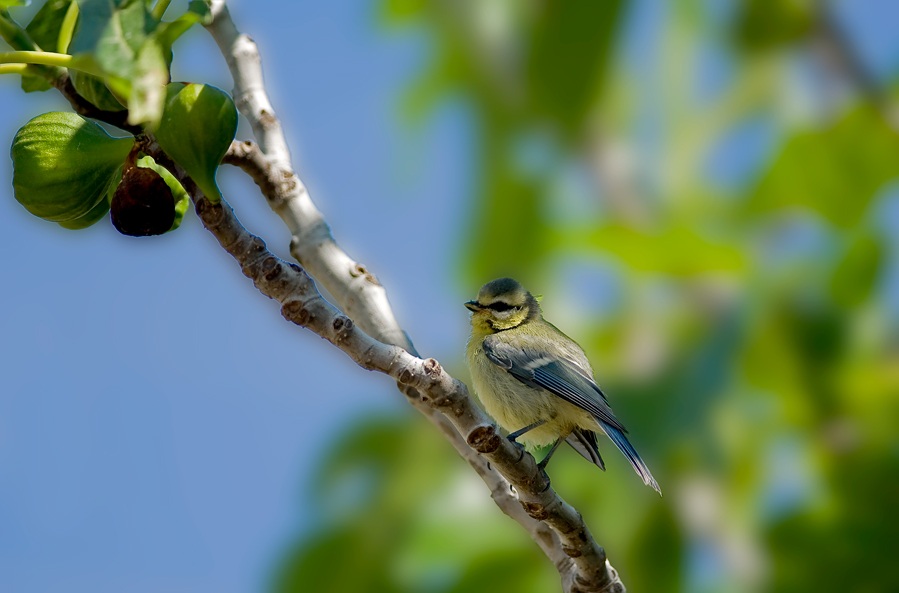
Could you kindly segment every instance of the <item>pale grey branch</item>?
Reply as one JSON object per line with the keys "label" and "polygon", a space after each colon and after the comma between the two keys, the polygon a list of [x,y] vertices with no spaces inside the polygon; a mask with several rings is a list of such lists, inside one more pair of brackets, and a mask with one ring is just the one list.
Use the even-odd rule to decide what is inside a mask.
{"label": "pale grey branch", "polygon": [[272,191],[265,194],[273,211],[280,216],[292,235],[291,253],[335,300],[342,310],[370,334],[385,342],[399,345],[414,353],[411,342],[396,320],[385,290],[365,266],[351,258],[337,245],[323,216],[312,201],[306,187],[293,170],[285,136],[265,89],[260,56],[256,43],[248,36],[237,31],[224,0],[213,0],[212,5],[214,20],[207,28],[225,58],[235,83],[233,92],[238,109],[250,123],[265,161],[269,179],[273,180]]}
{"label": "pale grey branch", "polygon": [[[227,202],[210,203],[185,172],[168,158],[150,136],[139,136],[145,152],[174,172],[193,199],[200,220],[261,293],[279,302],[285,319],[309,329],[341,349],[362,367],[392,376],[411,403],[433,421],[488,485],[493,498],[504,513],[520,523],[558,568],[565,592],[622,592],[626,589],[591,535],[578,512],[556,494],[533,458],[498,433],[492,421],[474,404],[465,385],[447,374],[436,360],[419,358],[406,334],[400,329],[387,300],[386,291],[365,268],[353,260],[336,244],[325,221],[291,167],[289,151],[280,126],[265,92],[259,55],[255,43],[236,29],[223,0],[212,0],[215,21],[208,27],[226,58],[235,80],[235,97],[241,113],[250,121],[260,146],[247,142],[234,142],[225,160],[248,172],[293,234],[291,252],[304,267],[282,261],[266,248],[265,243],[242,227]],[[108,114],[90,109],[69,84],[57,87],[76,108],[88,110],[88,115],[108,122]],[[343,313],[323,298],[311,277],[315,277],[342,307]]]}
{"label": "pale grey branch", "polygon": [[[594,540],[578,512],[554,492],[545,473],[539,469],[533,457],[499,434],[494,424],[472,400],[465,385],[447,374],[436,360],[419,358],[400,347],[375,340],[321,296],[309,275],[299,266],[282,261],[268,250],[262,240],[244,229],[227,203],[213,204],[206,200],[187,176],[173,165],[177,175],[194,198],[197,213],[204,225],[239,264],[243,272],[263,294],[279,302],[284,319],[309,329],[339,348],[362,367],[389,375],[402,386],[414,389],[416,408],[424,404],[442,413],[455,429],[449,436],[463,435],[468,447],[481,454],[478,462],[472,464],[482,477],[486,477],[493,496],[504,512],[523,525],[559,570],[566,592],[594,591],[623,592],[625,588],[607,560],[604,551]],[[504,483],[513,485],[520,506],[507,504],[517,498],[511,493],[502,491]],[[164,161],[166,157],[149,145],[146,150]],[[495,479],[492,468],[496,470],[509,481]]]}

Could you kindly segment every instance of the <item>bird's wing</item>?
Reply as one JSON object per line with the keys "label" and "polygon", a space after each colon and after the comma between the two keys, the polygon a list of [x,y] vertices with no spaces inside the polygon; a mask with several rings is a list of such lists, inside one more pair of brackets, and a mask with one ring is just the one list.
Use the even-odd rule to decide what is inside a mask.
{"label": "bird's wing", "polygon": [[627,431],[614,415],[603,393],[583,367],[575,361],[548,354],[545,348],[540,348],[542,340],[523,338],[523,347],[512,346],[498,339],[498,333],[483,339],[483,351],[490,361],[504,369],[521,382],[530,386],[542,388],[589,412],[601,422],[626,433]]}

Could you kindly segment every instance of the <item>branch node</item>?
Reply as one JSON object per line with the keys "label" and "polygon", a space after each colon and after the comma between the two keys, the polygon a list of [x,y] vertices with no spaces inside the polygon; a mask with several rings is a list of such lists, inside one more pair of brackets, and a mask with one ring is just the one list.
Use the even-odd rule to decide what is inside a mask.
{"label": "branch node", "polygon": [[270,129],[278,125],[278,120],[274,114],[264,109],[260,109],[258,120],[260,124],[265,128]]}
{"label": "branch node", "polygon": [[265,279],[270,282],[276,279],[283,272],[283,268],[279,260],[274,257],[270,256],[264,259],[261,265],[261,270]]}
{"label": "branch node", "polygon": [[442,371],[441,367],[438,361],[432,358],[429,358],[424,361],[423,366],[424,371],[432,381],[436,381],[439,377]]}
{"label": "branch node", "polygon": [[204,197],[203,199],[196,200],[195,206],[195,210],[198,216],[205,222],[210,225],[216,225],[222,220],[223,216],[221,204],[214,204]]}
{"label": "branch node", "polygon": [[544,521],[549,515],[549,514],[546,508],[543,504],[534,502],[521,501],[521,504],[527,514],[538,521]]}
{"label": "branch node", "polygon": [[[454,404],[454,399],[447,395],[443,395],[433,399],[433,406],[444,411],[446,414],[446,409],[450,407]],[[455,414],[455,410],[451,411]]]}
{"label": "branch node", "polygon": [[[248,248],[248,253],[264,254],[268,253],[267,250],[266,245],[263,239],[259,237],[254,235],[252,238]],[[274,257],[271,255],[270,259]]]}
{"label": "branch node", "polygon": [[282,316],[287,320],[299,326],[306,326],[312,321],[314,317],[304,305],[302,301],[294,300],[287,301],[282,305],[281,312]]}
{"label": "branch node", "polygon": [[498,449],[501,443],[501,437],[497,434],[495,425],[483,425],[475,427],[467,436],[467,442],[472,448],[480,453],[493,453]]}
{"label": "branch node", "polygon": [[400,372],[397,380],[404,385],[408,385],[412,383],[415,377],[414,373],[410,368],[405,368]]}
{"label": "branch node", "polygon": [[376,286],[381,286],[380,282],[377,279],[372,273],[368,271],[366,267],[362,264],[356,262],[352,269],[350,271],[350,276],[354,278],[360,277],[364,277],[366,281],[367,281]]}
{"label": "branch node", "polygon": [[336,334],[335,337],[336,341],[339,342],[346,340],[354,327],[353,321],[349,318],[342,315],[337,315],[333,321],[332,326]]}

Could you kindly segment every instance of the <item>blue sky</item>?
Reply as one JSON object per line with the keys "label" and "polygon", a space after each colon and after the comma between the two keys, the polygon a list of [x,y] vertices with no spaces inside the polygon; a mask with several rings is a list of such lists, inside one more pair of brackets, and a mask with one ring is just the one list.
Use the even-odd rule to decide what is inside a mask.
{"label": "blue sky", "polygon": [[[0,591],[248,591],[261,589],[283,550],[311,520],[300,509],[321,451],[363,414],[403,412],[405,404],[390,380],[365,373],[318,337],[282,321],[275,303],[259,295],[191,214],[179,231],[157,238],[131,239],[103,223],[77,234],[29,216],[11,197],[11,163],[0,160],[0,244],[7,255],[0,323]],[[468,184],[458,149],[466,132],[449,113],[415,136],[397,133],[396,92],[421,64],[423,43],[410,36],[393,38],[375,26],[373,2],[271,3],[264,11],[241,2],[231,7],[239,26],[259,41],[274,105],[285,126],[297,168],[342,245],[387,284],[398,315],[423,353],[452,361],[463,347],[466,331],[465,290],[452,291],[454,238],[462,221],[459,200]],[[236,171],[221,170],[220,185],[248,228],[263,236],[275,252],[286,257],[289,235],[253,186]],[[208,34],[197,29],[176,46],[175,79],[203,80],[230,90],[229,75]],[[13,76],[0,80],[0,137],[10,141],[17,128],[35,114],[66,107],[54,94],[22,95]]]}
{"label": "blue sky", "polygon": [[[319,455],[352,422],[367,414],[405,412],[405,404],[388,379],[370,375],[312,334],[283,322],[274,303],[259,295],[191,213],[179,231],[158,238],[134,239],[121,236],[107,223],[76,234],[29,216],[12,198],[10,161],[0,159],[0,246],[6,255],[0,311],[0,590],[27,593],[55,590],[104,592],[215,591],[224,593],[261,590],[285,547],[314,520],[301,511]],[[478,288],[457,285],[456,242],[464,231],[473,175],[468,161],[472,126],[459,107],[445,107],[421,131],[402,131],[396,109],[399,90],[427,61],[427,44],[414,34],[387,34],[376,25],[374,1],[235,3],[231,8],[239,27],[259,42],[274,106],[286,128],[296,167],[340,243],[384,282],[401,321],[423,355],[458,363],[467,333],[467,313],[461,305]],[[249,229],[263,236],[274,252],[286,257],[289,235],[250,183],[239,172],[225,168],[218,175],[226,197]],[[877,18],[879,2],[854,3],[849,23],[859,32],[862,53],[880,75],[893,71],[897,54],[891,19]],[[206,32],[197,29],[176,46],[175,79],[206,81],[229,90],[228,72]],[[0,136],[6,143],[29,117],[66,106],[55,94],[23,95],[13,77],[0,78]],[[649,32],[659,3],[642,2],[647,25],[633,24],[633,35]]]}

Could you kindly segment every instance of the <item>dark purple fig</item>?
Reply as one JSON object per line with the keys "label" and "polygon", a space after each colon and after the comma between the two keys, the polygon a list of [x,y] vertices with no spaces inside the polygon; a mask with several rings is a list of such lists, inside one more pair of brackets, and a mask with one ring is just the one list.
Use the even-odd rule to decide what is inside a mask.
{"label": "dark purple fig", "polygon": [[175,220],[175,201],[171,190],[161,176],[152,169],[139,167],[129,162],[126,166],[122,179],[113,196],[110,208],[112,223],[120,233],[130,236],[149,236],[163,234],[171,229]]}

